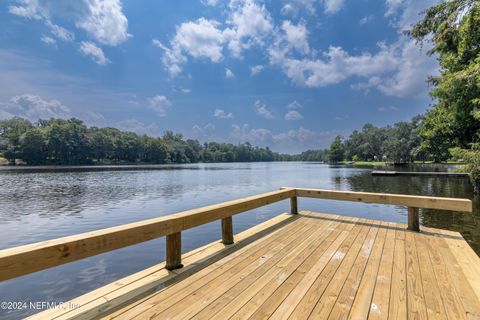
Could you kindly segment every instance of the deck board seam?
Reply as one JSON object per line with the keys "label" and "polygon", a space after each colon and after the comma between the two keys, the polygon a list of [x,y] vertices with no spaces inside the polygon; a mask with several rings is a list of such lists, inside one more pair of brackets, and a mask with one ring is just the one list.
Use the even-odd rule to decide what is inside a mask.
{"label": "deck board seam", "polygon": [[[328,284],[322,294],[322,296],[320,296],[312,309],[307,318],[309,319],[312,317],[312,313],[314,312],[318,305],[318,304],[323,297],[325,293],[329,287],[336,275],[338,271],[342,266],[345,263],[346,259],[343,259],[336,269],[334,274],[330,279]],[[360,229],[354,240],[351,245],[346,254],[345,257],[350,253],[350,251],[358,237],[358,236],[362,234],[362,230],[360,227]],[[362,241],[362,243],[365,241],[371,228],[371,224],[367,226],[363,226],[364,228],[368,228],[368,230],[365,230],[365,237]],[[361,245],[357,252],[355,255],[355,260],[358,255],[361,249]],[[368,224],[368,220],[364,219],[362,219],[363,221],[359,222],[360,223],[365,223],[366,220]]]}

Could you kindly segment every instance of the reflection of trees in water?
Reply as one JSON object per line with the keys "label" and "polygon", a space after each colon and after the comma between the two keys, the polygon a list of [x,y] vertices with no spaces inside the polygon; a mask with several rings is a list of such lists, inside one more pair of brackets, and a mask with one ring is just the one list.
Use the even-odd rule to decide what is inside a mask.
{"label": "reflection of trees in water", "polygon": [[2,188],[0,188],[0,204],[1,210],[0,221],[9,221],[17,219],[22,215],[29,215],[33,213],[46,218],[53,218],[64,215],[81,217],[81,211],[88,208],[101,207],[109,207],[115,205],[122,201],[141,198],[143,201],[160,197],[166,200],[176,198],[182,191],[184,187],[182,183],[177,182],[174,175],[163,183],[157,180],[147,179],[147,175],[133,172],[117,174],[113,172],[97,173],[52,173],[30,174],[16,174],[2,175]]}
{"label": "reflection of trees in water", "polygon": [[[364,173],[347,177],[346,179],[352,191],[359,191],[385,193],[413,194],[460,198],[468,198],[472,199],[474,208],[473,214],[448,211],[434,210],[429,209],[421,210],[421,223],[426,226],[457,231],[465,238],[480,256],[480,222],[480,197],[473,198],[473,189],[468,180],[464,178],[440,177],[398,176],[392,177],[372,176],[370,172],[364,172]],[[332,182],[336,185],[338,184],[337,177]]]}

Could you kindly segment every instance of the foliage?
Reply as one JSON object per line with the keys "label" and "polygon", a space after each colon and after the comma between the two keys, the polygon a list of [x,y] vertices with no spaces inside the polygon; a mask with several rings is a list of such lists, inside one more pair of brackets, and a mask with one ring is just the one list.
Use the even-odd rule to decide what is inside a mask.
{"label": "foliage", "polygon": [[68,120],[58,119],[41,120],[37,123],[33,124],[27,120],[19,118],[0,121],[0,151],[10,163],[14,163],[16,159],[21,159],[30,165],[47,164],[72,165],[79,164],[106,163],[153,163],[157,164],[168,163],[220,162],[266,161],[285,160],[294,160],[293,156],[279,154],[271,151],[268,147],[264,148],[255,147],[248,143],[237,145],[213,142],[202,145],[196,140],[189,139],[185,140],[182,135],[168,131],[161,137],[139,136],[132,132],[124,132],[114,128],[108,128],[87,127],[82,121],[73,118]]}
{"label": "foliage", "polygon": [[465,170],[469,173],[470,179],[473,185],[475,193],[480,193],[480,145],[476,144],[470,149],[462,149],[458,147],[454,148],[450,150],[453,156],[457,158],[462,158],[466,163]]}
{"label": "foliage", "polygon": [[345,147],[341,136],[336,136],[336,137],[332,143],[328,152],[328,158],[330,162],[337,163],[343,161],[345,158]]}
{"label": "foliage", "polygon": [[437,101],[426,115],[425,122],[421,133],[422,139],[422,148],[433,155],[436,161],[444,161],[449,157],[448,148],[455,147],[470,149],[472,143],[478,143],[480,139],[480,120],[478,109],[480,105],[480,6],[478,0],[453,0],[442,2],[428,9],[423,20],[416,24],[409,32],[410,36],[420,42],[429,42],[433,44],[429,54],[437,54],[440,65],[440,76],[429,79],[434,88],[430,94]]}

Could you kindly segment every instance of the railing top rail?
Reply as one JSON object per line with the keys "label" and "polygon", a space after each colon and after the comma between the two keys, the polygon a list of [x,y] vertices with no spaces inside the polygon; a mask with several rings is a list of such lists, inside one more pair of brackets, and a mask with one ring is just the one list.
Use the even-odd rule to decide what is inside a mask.
{"label": "railing top rail", "polygon": [[49,240],[7,249],[0,250],[0,281],[5,280],[85,258],[175,233],[217,220],[293,197],[296,190],[288,188],[253,196],[169,215],[90,232]]}
{"label": "railing top rail", "polygon": [[[452,198],[442,197],[422,196],[398,194],[377,193],[329,190],[304,188],[295,188],[298,197],[306,197],[326,199],[335,200],[382,204],[421,208],[428,209],[447,210],[465,212],[472,212],[472,201],[468,199]],[[292,188],[284,188],[286,190]]]}

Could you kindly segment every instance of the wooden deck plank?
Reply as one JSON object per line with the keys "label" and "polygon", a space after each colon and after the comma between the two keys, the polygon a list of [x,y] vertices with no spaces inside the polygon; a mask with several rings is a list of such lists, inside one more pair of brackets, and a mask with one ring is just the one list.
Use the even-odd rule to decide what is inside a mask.
{"label": "wooden deck plank", "polygon": [[391,284],[391,288],[389,304],[389,319],[407,319],[406,275],[405,264],[405,229],[397,228],[395,238],[395,245],[393,265]]}
{"label": "wooden deck plank", "polygon": [[429,252],[437,282],[442,296],[442,300],[445,306],[445,310],[449,319],[467,319],[465,311],[452,283],[452,278],[445,263],[442,256],[436,247],[435,241],[434,241],[435,236],[424,234],[419,234],[418,237],[423,240],[424,240],[428,247],[428,252]]}
{"label": "wooden deck plank", "polygon": [[452,280],[452,283],[456,290],[457,295],[460,299],[467,316],[470,319],[480,319],[480,302],[471,286],[467,280],[463,271],[456,259],[451,252],[450,248],[446,242],[448,238],[442,237],[434,237],[430,240],[435,244],[437,249],[443,258]]}
{"label": "wooden deck plank", "polygon": [[[257,278],[267,271],[271,272],[271,269],[275,267],[275,262],[281,265],[286,264],[286,261],[302,261],[305,255],[309,254],[324,241],[324,237],[328,237],[338,224],[338,222],[331,221],[323,222],[316,227],[311,235],[307,237],[307,234],[304,233],[297,243],[292,244],[293,249],[289,248],[278,254],[276,258],[268,265],[263,266],[244,278],[242,278],[240,284],[238,282],[231,287],[227,286],[224,282],[214,284],[215,289],[210,291],[209,292],[209,299],[203,299],[202,303],[198,303],[189,307],[189,311],[184,310],[181,314],[176,315],[183,319],[183,315],[188,314],[189,316],[197,314],[210,304],[217,300],[221,296],[225,296],[231,290],[237,286],[237,290],[242,291],[242,282],[248,281],[245,283],[249,285],[249,280]],[[322,232],[324,236],[320,237],[317,232]]]}
{"label": "wooden deck plank", "polygon": [[457,232],[422,227],[421,233],[406,231],[406,225],[303,211],[296,215],[284,215],[235,236],[236,244],[228,245],[216,242],[183,255],[185,267],[171,272],[164,269],[164,264],[160,264],[71,301],[81,301],[80,308],[67,312],[49,311],[34,315],[34,319],[146,319],[315,319],[480,319],[480,260]]}
{"label": "wooden deck plank", "polygon": [[[391,279],[393,266],[395,243],[395,235],[396,231],[395,224],[389,222],[384,249],[380,265],[376,278],[374,291],[371,303],[369,305],[368,319],[387,319],[388,317],[389,304],[391,285]],[[355,314],[351,314],[350,318],[355,318]]]}
{"label": "wooden deck plank", "polygon": [[150,315],[158,314],[181,301],[183,302],[185,298],[199,290],[204,286],[219,277],[227,273],[234,274],[238,269],[251,263],[253,259],[257,259],[275,247],[279,250],[295,240],[299,237],[298,232],[306,232],[313,229],[314,226],[308,224],[303,221],[298,220],[293,223],[289,224],[286,229],[282,229],[271,238],[266,238],[260,245],[248,246],[237,252],[188,278],[174,286],[151,296],[146,302],[118,316],[119,319],[132,319],[135,315],[140,317]]}
{"label": "wooden deck plank", "polygon": [[363,222],[361,221],[354,227],[342,244],[332,257],[324,270],[320,274],[297,305],[288,319],[306,319],[311,313],[320,297],[321,297],[328,285],[350,250],[352,245],[359,237],[363,237],[364,233],[359,232],[366,228],[360,224]]}
{"label": "wooden deck plank", "polygon": [[[302,288],[303,284],[308,288],[315,279],[316,278],[312,276],[323,269],[336,251],[336,250],[344,240],[348,234],[343,233],[334,241],[324,242],[322,247],[304,260],[302,264],[289,276],[287,280],[278,287],[275,291],[250,318],[255,319],[271,318],[274,312],[278,311],[277,316],[280,317],[284,317],[289,310],[293,310],[298,300],[292,292],[295,288]],[[285,309],[276,310],[281,304]],[[349,229],[354,226],[351,224],[346,227]],[[310,277],[308,276],[308,272],[310,272]],[[286,298],[290,296],[290,300]]]}
{"label": "wooden deck plank", "polygon": [[286,261],[278,265],[279,269],[278,273],[274,273],[274,277],[269,280],[266,278],[261,282],[252,287],[252,286],[243,292],[240,298],[230,302],[227,307],[222,310],[217,314],[221,315],[232,314],[231,306],[235,307],[235,313],[232,318],[247,318],[251,316],[271,293],[277,288],[283,284],[296,269],[300,265],[304,262],[306,258],[310,256],[320,244],[316,242],[314,245],[309,247],[308,250],[303,250],[294,260]]}
{"label": "wooden deck plank", "polygon": [[426,306],[428,319],[439,319],[441,320],[446,319],[446,313],[437,281],[434,272],[431,259],[430,260],[429,248],[424,239],[416,233],[415,238],[418,253],[419,265]]}
{"label": "wooden deck plank", "polygon": [[[358,286],[358,289],[352,303],[351,307],[344,311],[348,312],[349,318],[353,317],[358,318],[366,319],[368,315],[374,291],[377,275],[379,270],[387,235],[388,230],[388,223],[384,221],[381,225],[370,257],[364,273]],[[344,320],[347,316],[342,315]]]}
{"label": "wooden deck plank", "polygon": [[366,226],[363,228],[364,236],[357,239],[348,252],[346,257],[337,271],[334,277],[313,310],[309,317],[311,319],[326,319],[331,312],[350,273],[355,266],[354,265],[358,257],[362,261],[364,256],[369,256],[371,249],[379,227],[378,222],[371,221],[366,223]]}
{"label": "wooden deck plank", "polygon": [[[384,244],[384,238],[387,230],[383,227],[383,223],[380,224],[376,237],[369,242],[366,242],[359,254],[350,273],[330,314],[329,319],[346,319],[350,313],[350,311],[354,301],[357,297],[357,292],[365,272],[367,271],[371,274],[376,273]],[[367,263],[373,260],[378,262],[373,262],[373,271],[366,270]],[[366,306],[369,305],[370,301],[367,302]]]}
{"label": "wooden deck plank", "polygon": [[[225,317],[225,312],[220,311],[226,306],[245,291],[252,290],[252,287],[260,286],[265,283],[272,280],[283,269],[280,265],[284,264],[286,259],[283,259],[279,264],[268,270],[263,270],[262,276],[257,276],[253,281],[249,281],[253,279],[244,280],[240,285],[237,285],[230,290],[195,316],[194,319],[212,319],[217,313]],[[321,243],[317,250],[319,251],[325,252],[319,260],[320,262],[325,255],[328,255],[329,244],[335,245],[334,244],[339,241],[340,236],[345,228],[345,225],[340,223],[333,226],[329,226],[328,229],[323,231],[325,233],[324,238],[320,237]],[[247,292],[244,296],[249,294]]]}
{"label": "wooden deck plank", "polygon": [[411,231],[405,231],[406,241],[406,257],[407,295],[408,317],[410,319],[427,319],[427,314],[422,281],[422,277],[420,271],[417,249],[415,242],[415,232]]}

